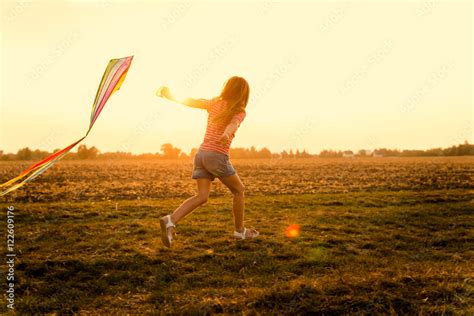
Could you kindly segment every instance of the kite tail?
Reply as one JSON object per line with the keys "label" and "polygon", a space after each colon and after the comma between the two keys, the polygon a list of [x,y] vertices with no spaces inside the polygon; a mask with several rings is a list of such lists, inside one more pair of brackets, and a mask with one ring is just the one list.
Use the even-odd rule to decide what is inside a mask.
{"label": "kite tail", "polygon": [[105,105],[110,96],[119,89],[124,80],[133,59],[133,56],[110,60],[100,82],[92,108],[89,127],[86,133],[82,138],[61,150],[32,165],[21,173],[16,177],[0,185],[0,189],[7,188],[0,192],[0,196],[3,196],[21,187],[28,182],[33,180],[55,164],[71,151],[76,145],[86,138],[95,122]]}
{"label": "kite tail", "polygon": [[[0,188],[9,187],[0,193],[0,196],[6,195],[8,193],[19,188],[28,182],[30,182],[52,166],[61,159],[73,149],[78,143],[82,141],[85,137],[83,137],[72,144],[61,150],[45,158],[39,162],[31,166],[25,170],[18,176],[10,180],[5,183],[0,185]],[[19,181],[23,179],[20,183],[15,183]]]}

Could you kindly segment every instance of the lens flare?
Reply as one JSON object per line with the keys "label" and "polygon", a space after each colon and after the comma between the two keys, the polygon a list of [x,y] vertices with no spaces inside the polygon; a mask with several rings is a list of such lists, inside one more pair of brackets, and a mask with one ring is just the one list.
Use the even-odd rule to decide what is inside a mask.
{"label": "lens flare", "polygon": [[209,255],[210,255],[214,254],[214,250],[212,249],[208,249],[204,252]]}
{"label": "lens flare", "polygon": [[286,237],[291,238],[295,238],[299,236],[301,232],[300,225],[296,224],[292,224],[285,229],[285,233]]}

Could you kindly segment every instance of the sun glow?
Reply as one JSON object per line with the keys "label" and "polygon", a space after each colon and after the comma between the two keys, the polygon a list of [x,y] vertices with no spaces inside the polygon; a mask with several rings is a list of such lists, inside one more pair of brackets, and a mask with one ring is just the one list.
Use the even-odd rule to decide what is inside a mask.
{"label": "sun glow", "polygon": [[293,224],[289,226],[285,229],[285,236],[289,238],[295,238],[299,236],[300,236],[301,232],[300,225],[296,224]]}

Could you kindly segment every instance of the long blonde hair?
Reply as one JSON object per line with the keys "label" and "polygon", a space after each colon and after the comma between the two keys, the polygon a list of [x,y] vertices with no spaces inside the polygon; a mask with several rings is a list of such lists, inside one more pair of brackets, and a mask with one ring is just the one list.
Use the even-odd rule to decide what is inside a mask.
{"label": "long blonde hair", "polygon": [[248,102],[249,96],[249,86],[247,82],[243,77],[234,76],[227,80],[223,88],[219,97],[223,100],[227,101],[227,105],[225,109],[214,118],[214,123],[220,123],[225,122],[229,120],[236,114],[243,111],[244,113]]}

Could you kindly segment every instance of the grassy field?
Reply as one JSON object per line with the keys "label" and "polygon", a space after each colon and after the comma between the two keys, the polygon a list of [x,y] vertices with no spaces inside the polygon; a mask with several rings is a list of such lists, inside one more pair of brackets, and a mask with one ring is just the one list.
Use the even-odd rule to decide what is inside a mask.
{"label": "grassy field", "polygon": [[[216,186],[208,203],[179,223],[175,246],[171,250],[162,246],[159,237],[159,218],[175,209],[186,195],[192,194],[191,162],[83,162],[65,161],[26,187],[11,194],[2,203],[5,211],[7,205],[15,206],[16,270],[16,312],[20,314],[48,313],[69,314],[228,314],[338,314],[351,313],[374,314],[474,314],[474,159],[470,158],[438,158],[388,159],[324,159],[276,161],[241,160],[234,163],[247,188],[246,224],[258,228],[262,237],[249,243],[232,240],[231,197],[220,184]],[[2,181],[13,175],[25,164],[1,163],[0,171]],[[302,234],[296,238],[287,238],[283,232],[290,224],[300,224]],[[7,312],[6,303],[1,303],[0,313]]]}

